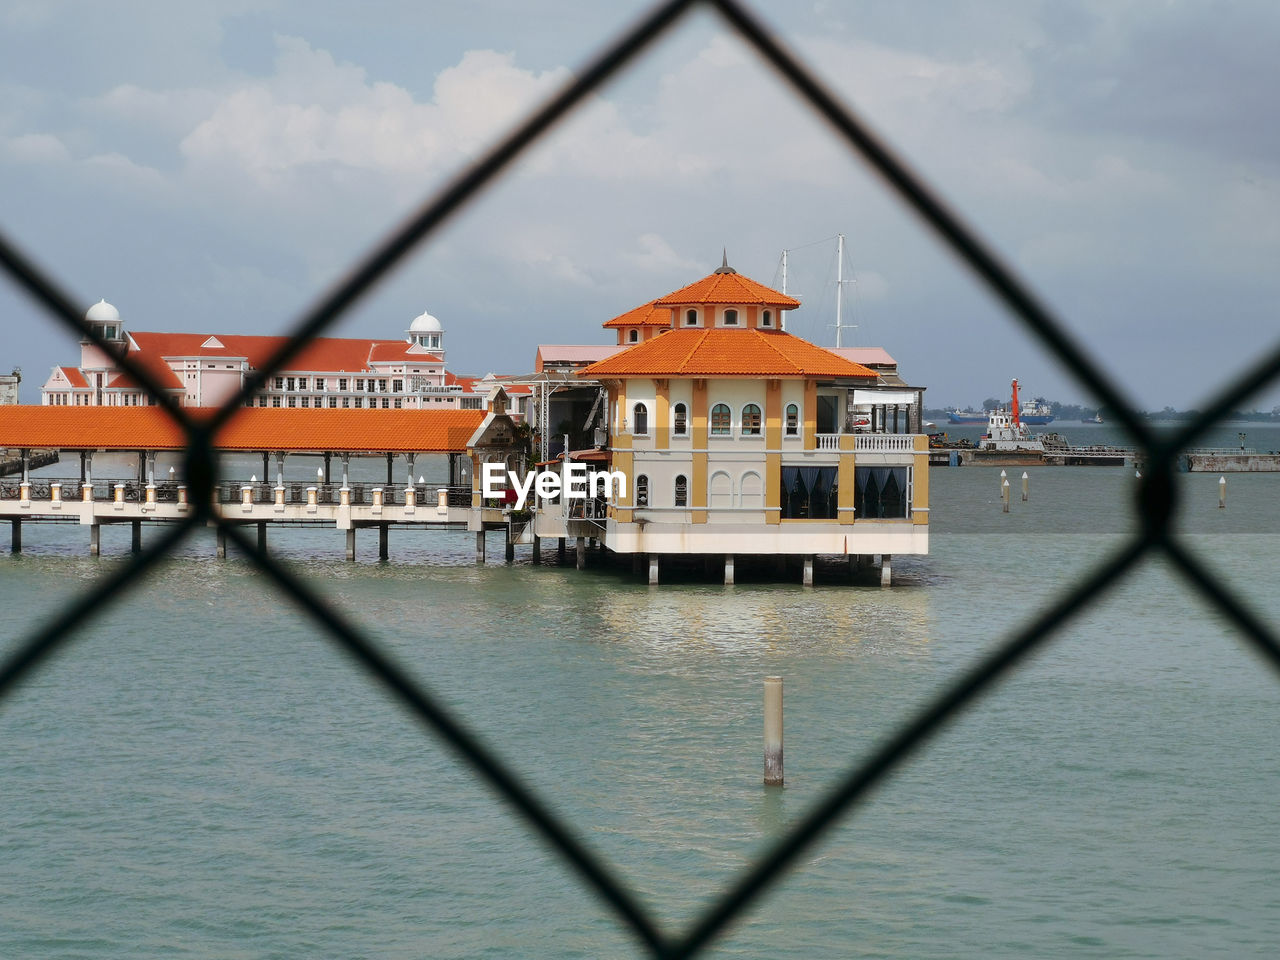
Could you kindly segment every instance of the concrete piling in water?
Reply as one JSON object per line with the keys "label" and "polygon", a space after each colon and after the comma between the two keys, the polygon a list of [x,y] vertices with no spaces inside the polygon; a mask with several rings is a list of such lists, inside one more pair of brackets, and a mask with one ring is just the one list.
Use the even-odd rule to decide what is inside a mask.
{"label": "concrete piling in water", "polygon": [[724,564],[724,585],[733,585],[735,576],[734,567],[734,554],[726,554]]}
{"label": "concrete piling in water", "polygon": [[1010,490],[1008,481],[1006,479],[1002,481],[1001,495],[1003,506],[1003,512],[1008,514],[1010,505]]}
{"label": "concrete piling in water", "polygon": [[769,786],[782,786],[784,782],[783,727],[783,678],[779,676],[768,676],[764,680],[764,785]]}
{"label": "concrete piling in water", "polygon": [[22,547],[22,518],[13,518],[11,521],[11,552],[15,554],[21,553]]}
{"label": "concrete piling in water", "polygon": [[138,553],[141,551],[141,521],[135,520],[131,522],[131,552]]}
{"label": "concrete piling in water", "polygon": [[216,558],[221,560],[226,558],[226,536],[225,529],[221,526],[215,527],[215,552]]}
{"label": "concrete piling in water", "polygon": [[809,587],[813,586],[814,580],[814,555],[807,555],[803,557],[802,584]]}
{"label": "concrete piling in water", "polygon": [[476,532],[476,565],[485,565],[485,532],[481,530]]}
{"label": "concrete piling in water", "polygon": [[346,559],[349,561],[355,561],[356,541],[356,532],[354,526],[346,529]]}
{"label": "concrete piling in water", "polygon": [[1225,508],[1226,494],[1226,482],[1225,477],[1220,476],[1218,487],[1219,485],[1218,506],[1220,509]]}
{"label": "concrete piling in water", "polygon": [[1029,498],[1029,475],[1025,470],[1022,476],[1022,501],[1027,502]]}
{"label": "concrete piling in water", "polygon": [[507,564],[511,564],[514,562],[515,554],[515,545],[511,540],[509,534],[506,538],[505,551],[504,559]]}
{"label": "concrete piling in water", "polygon": [[388,550],[389,524],[383,523],[378,525],[379,535],[379,559],[383,561],[387,560],[389,555]]}
{"label": "concrete piling in water", "polygon": [[267,526],[266,522],[259,521],[257,525],[257,545],[259,553],[265,554],[267,550]]}
{"label": "concrete piling in water", "polygon": [[648,582],[651,586],[659,584],[659,554],[649,554],[649,563]]}
{"label": "concrete piling in water", "polygon": [[576,538],[576,570],[584,570],[586,566],[586,538],[581,536]]}
{"label": "concrete piling in water", "polygon": [[95,557],[100,556],[100,534],[101,524],[94,523],[90,525],[90,556]]}
{"label": "concrete piling in water", "polygon": [[533,538],[531,558],[531,562],[535,564],[541,564],[541,538],[535,534]]}
{"label": "concrete piling in water", "polygon": [[881,587],[887,587],[891,586],[891,556],[887,554],[881,554]]}
{"label": "concrete piling in water", "polygon": [[566,557],[566,538],[563,537],[558,538],[557,553],[557,562],[562,565],[565,563]]}

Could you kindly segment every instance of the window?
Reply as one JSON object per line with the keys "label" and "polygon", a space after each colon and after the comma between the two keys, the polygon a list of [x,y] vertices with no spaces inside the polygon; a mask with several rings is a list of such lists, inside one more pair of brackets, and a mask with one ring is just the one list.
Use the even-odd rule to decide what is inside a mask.
{"label": "window", "polygon": [[754,404],[747,404],[743,409],[742,416],[741,431],[744,436],[758,436],[761,432],[761,415],[760,406]]}
{"label": "window", "polygon": [[711,435],[728,435],[731,431],[731,415],[729,407],[724,403],[714,405],[711,411]]}
{"label": "window", "polygon": [[798,406],[795,404],[788,404],[786,408],[785,419],[785,430],[786,436],[798,436]]}
{"label": "window", "polygon": [[281,401],[281,397],[277,395],[271,398],[273,408],[280,408],[282,404]]}
{"label": "window", "polygon": [[764,327],[772,327],[772,320],[771,311],[767,309],[763,311],[762,316],[761,325]]}
{"label": "window", "polygon": [[637,475],[635,484],[636,490],[636,507],[647,507],[649,502],[649,483],[647,475]]}
{"label": "window", "polygon": [[855,467],[855,517],[864,519],[881,518],[904,518],[908,516],[907,503],[908,467]]}
{"label": "window", "polygon": [[293,396],[289,396],[287,404],[289,408],[295,408],[297,404],[297,398]]}
{"label": "window", "polygon": [[636,403],[633,408],[633,424],[632,433],[636,435],[645,435],[648,433],[647,414],[647,409],[643,403]]}
{"label": "window", "polygon": [[280,390],[284,389],[284,378],[278,376],[273,378],[273,383],[274,389]]}
{"label": "window", "polygon": [[724,324],[727,326],[734,325],[738,325],[738,313],[736,309],[727,309],[724,313]]}
{"label": "window", "polygon": [[365,383],[363,379],[355,379],[355,391],[364,391]]}
{"label": "window", "polygon": [[687,435],[687,409],[685,403],[676,403],[673,408],[674,424],[674,435],[683,436]]}
{"label": "window", "polygon": [[394,379],[392,382],[392,393],[402,393],[404,389],[404,383],[403,379]]}
{"label": "window", "polygon": [[338,398],[334,397],[330,397],[328,400],[328,408],[333,409],[337,407]]}
{"label": "window", "polygon": [[674,505],[677,507],[683,507],[687,506],[688,496],[688,483],[686,475],[677,475],[675,479],[674,490]]}
{"label": "window", "polygon": [[287,381],[287,391],[294,391],[296,388],[296,378],[292,377],[288,377],[286,383]]}
{"label": "window", "polygon": [[339,378],[338,383],[338,387],[339,391],[346,391],[348,388],[348,378]]}
{"label": "window", "polygon": [[629,342],[634,343],[638,342],[639,338],[639,333],[637,329],[633,329],[629,331],[628,340],[629,338]]}
{"label": "window", "polygon": [[838,498],[837,467],[797,466],[782,465],[781,470],[781,519],[836,519]]}
{"label": "window", "polygon": [[385,379],[378,379],[378,392],[387,392],[387,385],[388,381]]}
{"label": "window", "polygon": [[345,396],[341,398],[341,405],[343,409],[350,409],[350,398]]}
{"label": "window", "polygon": [[685,320],[686,326],[696,326],[698,321],[697,311],[695,309],[691,309],[686,312]]}
{"label": "window", "polygon": [[309,408],[310,404],[310,398],[305,396],[301,398],[301,406],[304,408]]}
{"label": "window", "polygon": [[395,409],[402,409],[403,405],[403,400],[397,396],[394,401],[394,405]]}
{"label": "window", "polygon": [[389,398],[384,397],[381,401],[381,405],[382,409],[390,409],[390,403]]}
{"label": "window", "polygon": [[363,409],[364,402],[362,397],[356,397],[354,401],[354,405],[356,409]]}

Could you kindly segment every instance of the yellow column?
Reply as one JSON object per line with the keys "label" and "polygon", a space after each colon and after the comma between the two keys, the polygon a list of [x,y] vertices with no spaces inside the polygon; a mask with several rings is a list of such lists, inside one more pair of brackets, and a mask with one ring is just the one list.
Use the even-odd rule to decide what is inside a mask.
{"label": "yellow column", "polygon": [[838,468],[838,523],[847,524],[854,522],[855,516],[853,510],[856,492],[855,473],[856,462],[853,453],[842,452],[839,457]]}
{"label": "yellow column", "polygon": [[929,467],[928,436],[918,435],[914,439],[915,454],[914,458],[913,483],[912,520],[914,524],[928,524],[929,520]]}
{"label": "yellow column", "polygon": [[[774,379],[767,381],[765,411],[765,428],[766,448],[775,451],[780,449],[782,441],[783,424],[782,420],[781,381]],[[765,460],[765,508],[781,508],[781,453],[767,453]],[[766,523],[776,524],[780,522],[780,509],[766,509]]]}
{"label": "yellow column", "polygon": [[816,450],[816,434],[817,386],[815,380],[806,380],[802,413],[803,423],[803,444],[805,450]]}
{"label": "yellow column", "polygon": [[655,439],[655,449],[665,450],[669,448],[669,437],[670,433],[669,420],[669,380],[659,378],[656,382],[656,393],[653,430],[651,431]]}
{"label": "yellow column", "polygon": [[693,384],[693,398],[691,416],[692,469],[690,479],[689,502],[692,523],[707,523],[707,489],[708,403],[707,380],[695,380]]}

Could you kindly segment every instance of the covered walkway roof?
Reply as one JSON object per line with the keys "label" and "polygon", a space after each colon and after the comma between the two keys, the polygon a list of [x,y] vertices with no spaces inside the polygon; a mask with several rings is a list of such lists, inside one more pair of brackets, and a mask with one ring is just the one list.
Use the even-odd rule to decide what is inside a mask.
{"label": "covered walkway roof", "polygon": [[[469,439],[485,417],[484,410],[427,410],[243,408],[217,433],[214,446],[221,450],[374,453],[444,453],[465,451]],[[185,433],[161,407],[99,407],[0,405],[0,448],[31,448],[73,450],[180,450],[186,446]],[[209,413],[213,411],[189,408],[186,413]]]}

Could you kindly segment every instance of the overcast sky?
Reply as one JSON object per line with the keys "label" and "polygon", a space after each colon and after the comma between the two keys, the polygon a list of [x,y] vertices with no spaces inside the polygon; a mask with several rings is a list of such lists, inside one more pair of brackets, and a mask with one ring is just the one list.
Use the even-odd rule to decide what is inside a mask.
{"label": "overcast sky", "polygon": [[[520,0],[312,2],[103,3],[11,0],[0,7],[0,225],[86,304],[106,297],[135,331],[281,332],[344,268],[637,17],[647,4]],[[755,2],[754,9],[1016,267],[1144,407],[1193,406],[1276,340],[1273,311],[1280,298],[1280,130],[1273,98],[1280,87],[1280,4],[1258,3],[1098,2]],[[846,343],[885,346],[932,405],[980,403],[1018,376],[1029,393],[1087,403],[1089,397],[711,13],[682,21],[638,66],[559,128],[510,175],[423,246],[334,331],[341,336],[397,337],[425,309],[444,321],[449,367],[460,373],[529,371],[537,344],[609,342],[599,323],[711,272],[725,250],[738,271],[778,287],[781,250],[791,248],[788,290],[804,299],[789,329],[833,345],[835,234],[847,236]],[[4,336],[0,367],[23,366],[23,401],[34,402],[51,365],[77,361],[77,344],[9,283],[0,283]],[[1274,390],[1256,400],[1265,409],[1280,401]]]}

